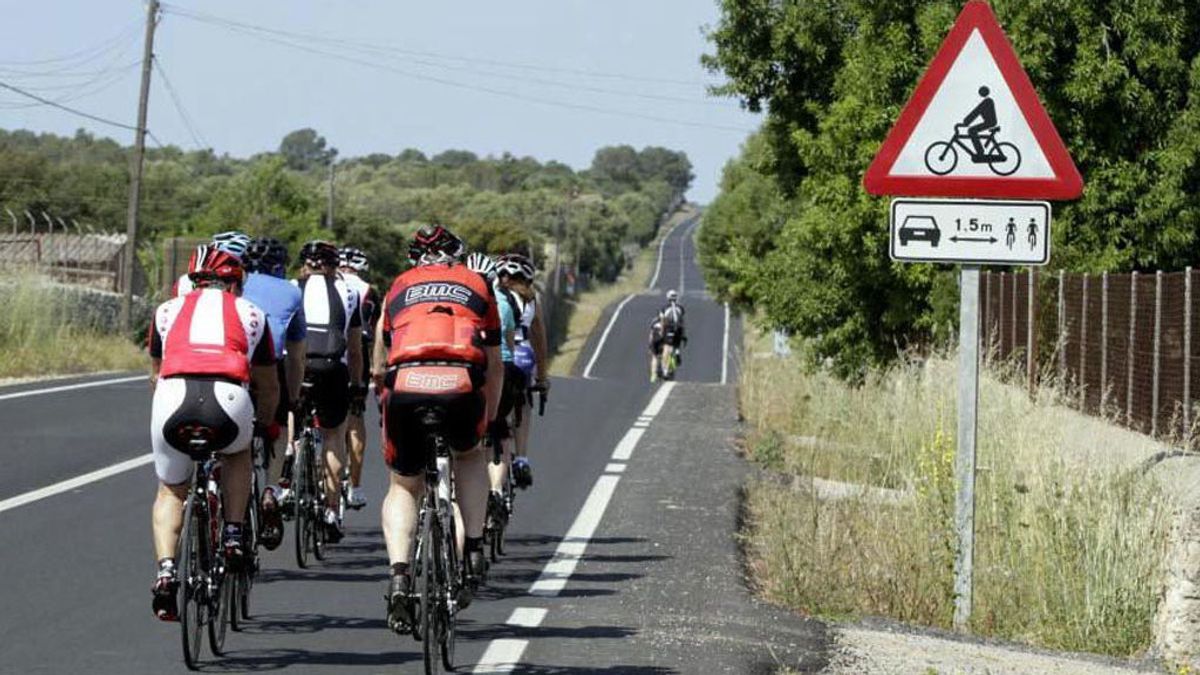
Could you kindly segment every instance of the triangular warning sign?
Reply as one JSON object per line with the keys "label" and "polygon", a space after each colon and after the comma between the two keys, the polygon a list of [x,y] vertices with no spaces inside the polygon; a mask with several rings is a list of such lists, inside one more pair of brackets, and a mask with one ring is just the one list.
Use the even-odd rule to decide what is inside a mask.
{"label": "triangular warning sign", "polygon": [[867,171],[863,183],[869,193],[879,195],[1048,199],[1075,199],[1081,194],[1084,182],[989,5],[981,0],[972,0],[965,6]]}

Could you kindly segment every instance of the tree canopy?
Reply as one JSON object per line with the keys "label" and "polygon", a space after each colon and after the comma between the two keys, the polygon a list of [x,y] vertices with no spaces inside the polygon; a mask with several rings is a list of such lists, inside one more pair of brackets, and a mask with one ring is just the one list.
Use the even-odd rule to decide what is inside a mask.
{"label": "tree canopy", "polygon": [[[739,98],[747,108],[767,111],[766,121],[725,170],[721,193],[705,215],[701,257],[714,289],[726,297],[762,308],[766,321],[808,339],[817,358],[829,359],[847,376],[895,357],[899,348],[927,341],[954,318],[943,298],[955,281],[947,267],[903,265],[888,261],[886,200],[867,196],[860,185],[863,173],[961,8],[959,0],[900,0],[884,3],[867,0],[721,0],[721,19],[708,35],[716,51],[703,59],[705,66],[728,77],[717,93]],[[998,0],[992,5],[1086,180],[1086,192],[1081,201],[1055,206],[1052,265],[1083,271],[1179,268],[1196,259],[1200,244],[1200,5],[1184,0],[1149,0],[1132,4],[1115,0]]]}

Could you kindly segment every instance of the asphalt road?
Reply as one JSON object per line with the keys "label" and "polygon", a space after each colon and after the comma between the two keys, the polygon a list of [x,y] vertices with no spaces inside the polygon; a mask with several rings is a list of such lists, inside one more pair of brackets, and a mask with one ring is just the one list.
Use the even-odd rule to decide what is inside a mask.
{"label": "asphalt road", "polygon": [[[826,642],[822,628],[758,605],[745,592],[733,537],[742,464],[727,448],[736,418],[730,387],[719,387],[723,375],[732,382],[735,359],[723,353],[723,344],[738,345],[739,323],[706,296],[694,259],[694,222],[681,225],[664,242],[655,286],[623,304],[604,340],[594,338],[588,356],[600,349],[588,378],[555,379],[547,415],[534,423],[535,488],[519,495],[507,558],[492,570],[489,589],[461,618],[458,657],[463,671],[561,673],[768,672],[780,660],[808,668],[821,663]],[[148,604],[154,565],[149,528],[155,481],[148,459],[149,393],[144,381],[113,381],[111,376],[0,388],[0,422],[6,430],[0,491],[0,673],[182,673],[178,625],[154,621]],[[419,644],[388,632],[383,621],[386,562],[377,509],[387,481],[375,440],[369,449],[364,482],[371,504],[348,518],[348,536],[323,563],[298,571],[287,545],[264,557],[264,572],[252,598],[255,619],[245,632],[228,637],[226,657],[207,661],[204,669],[216,672],[414,672],[420,669]],[[682,291],[690,342],[676,384],[650,385],[645,344],[649,321],[668,287]]]}

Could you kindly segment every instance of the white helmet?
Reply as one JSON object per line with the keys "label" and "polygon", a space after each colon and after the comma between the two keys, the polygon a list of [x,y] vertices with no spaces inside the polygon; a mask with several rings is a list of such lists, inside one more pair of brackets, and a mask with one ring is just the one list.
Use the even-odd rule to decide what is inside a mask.
{"label": "white helmet", "polygon": [[486,254],[479,252],[474,252],[467,257],[466,266],[473,271],[485,277],[490,280],[494,278],[496,274],[497,262]]}
{"label": "white helmet", "polygon": [[668,301],[672,302],[676,302],[678,299],[678,292],[673,289],[668,290],[666,296]]}

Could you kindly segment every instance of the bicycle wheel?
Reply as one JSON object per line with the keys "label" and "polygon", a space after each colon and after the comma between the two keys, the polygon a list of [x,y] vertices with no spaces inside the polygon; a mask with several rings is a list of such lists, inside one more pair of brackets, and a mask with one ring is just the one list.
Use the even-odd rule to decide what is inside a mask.
{"label": "bicycle wheel", "polygon": [[188,498],[185,505],[183,526],[181,532],[178,572],[180,579],[179,604],[183,654],[186,666],[193,671],[198,668],[206,601],[205,596],[205,582],[202,575],[203,568],[200,553],[204,548],[204,528],[197,525],[195,500],[193,492]]}
{"label": "bicycle wheel", "polygon": [[465,585],[464,570],[457,557],[455,522],[449,504],[443,504],[444,511],[448,516],[443,532],[441,551],[442,587],[444,591],[440,594],[437,610],[440,621],[438,636],[442,665],[448,671],[454,671],[454,656],[456,640],[456,614],[450,611],[450,600],[457,597],[458,589]]}
{"label": "bicycle wheel", "polygon": [[997,144],[996,148],[998,153],[1003,156],[1003,160],[989,162],[989,168],[996,174],[1002,176],[1008,176],[1013,174],[1019,169],[1021,162],[1021,155],[1019,149],[1012,143],[1005,142]]}
{"label": "bicycle wheel", "polygon": [[[210,648],[215,655],[222,655],[227,629],[229,625],[233,586],[232,579],[235,575],[230,575],[223,561],[223,553],[219,537],[215,542],[209,542],[209,554],[210,568],[213,572],[210,578],[216,579],[216,587],[211,596],[208,630]],[[220,515],[209,513],[209,520],[217,519],[215,532],[223,532],[223,524],[220,520]]]}
{"label": "bicycle wheel", "polygon": [[936,175],[942,176],[951,173],[956,167],[958,160],[957,149],[949,142],[942,141],[931,144],[925,152],[924,161],[925,165],[929,171]]}
{"label": "bicycle wheel", "polygon": [[319,561],[324,561],[326,557],[325,515],[326,501],[325,478],[326,467],[322,456],[318,458],[317,453],[322,451],[315,444],[309,460],[310,475],[312,476],[313,492],[314,497],[313,501],[312,522],[310,529],[312,533],[312,548],[315,558]]}
{"label": "bicycle wheel", "polygon": [[419,545],[421,550],[418,585],[419,597],[419,637],[421,641],[424,661],[424,670],[427,675],[437,672],[438,653],[437,640],[439,617],[438,606],[442,594],[437,580],[439,575],[437,569],[439,557],[436,550],[439,540],[435,534],[437,515],[428,511],[423,523]]}
{"label": "bicycle wheel", "polygon": [[293,476],[292,483],[294,494],[294,533],[295,553],[297,565],[302,569],[307,568],[308,562],[308,544],[309,530],[311,523],[311,496],[308,490],[309,475],[307,458],[311,451],[311,447],[306,438],[302,437],[302,441],[297,448],[293,464]]}

